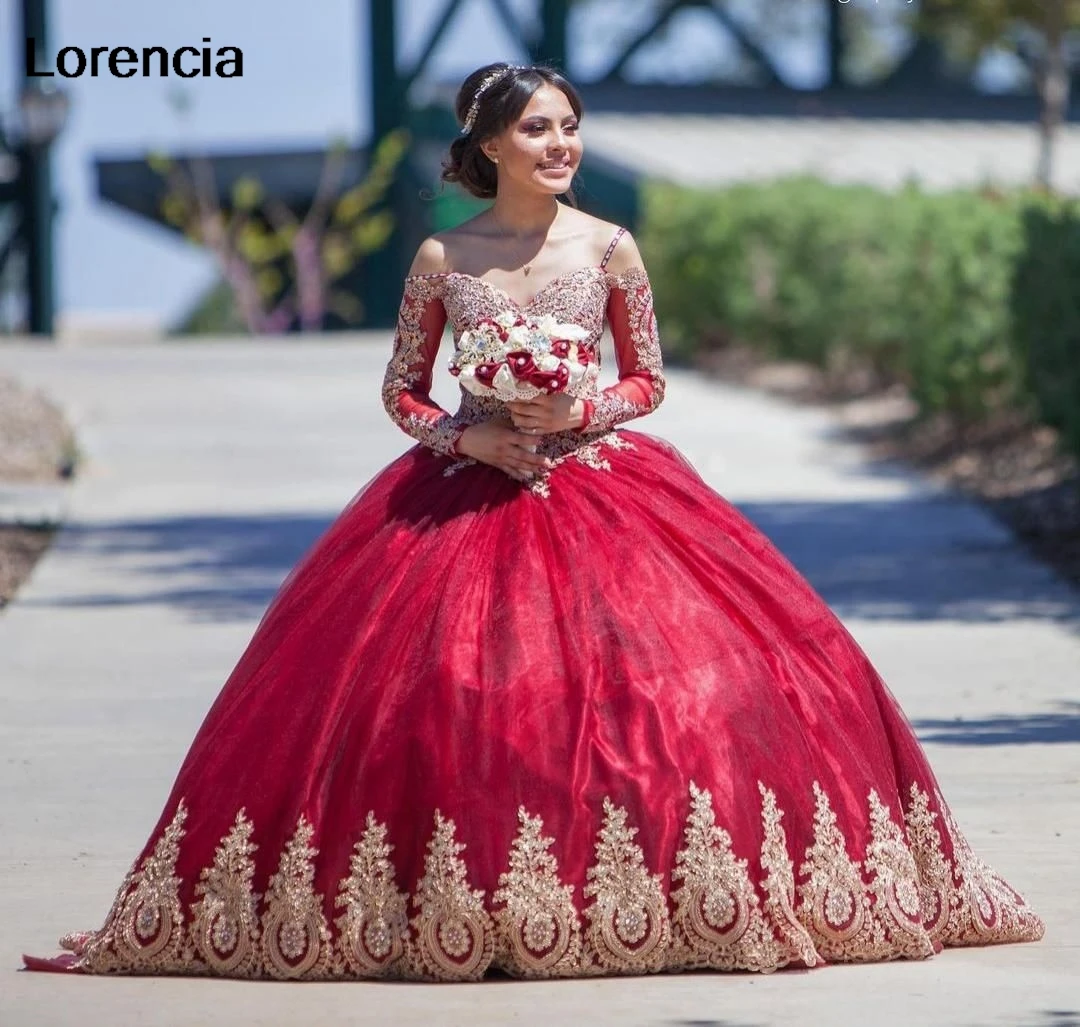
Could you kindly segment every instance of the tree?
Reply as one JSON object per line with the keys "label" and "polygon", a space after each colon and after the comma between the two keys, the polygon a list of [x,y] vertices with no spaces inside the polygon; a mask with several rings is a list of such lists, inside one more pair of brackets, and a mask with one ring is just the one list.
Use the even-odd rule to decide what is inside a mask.
{"label": "tree", "polygon": [[1080,0],[924,0],[916,22],[923,31],[943,37],[974,55],[992,46],[1012,48],[1031,69],[1040,100],[1039,151],[1035,177],[1038,185],[1046,190],[1052,186],[1053,146],[1068,109],[1071,75],[1069,45],[1069,30],[1080,27]]}
{"label": "tree", "polygon": [[378,207],[387,192],[407,148],[407,134],[403,131],[389,134],[375,150],[367,176],[358,184],[341,193],[346,153],[343,143],[335,142],[328,150],[310,208],[300,217],[277,197],[267,195],[261,182],[253,176],[245,176],[232,183],[229,208],[223,207],[213,166],[208,158],[177,160],[161,153],[150,156],[149,165],[165,179],[166,189],[161,205],[163,216],[193,242],[210,250],[250,333],[279,334],[295,326],[308,331],[324,328],[327,313],[335,313],[350,322],[360,319],[360,302],[350,293],[333,287],[364,258],[384,246],[394,228],[392,213]]}

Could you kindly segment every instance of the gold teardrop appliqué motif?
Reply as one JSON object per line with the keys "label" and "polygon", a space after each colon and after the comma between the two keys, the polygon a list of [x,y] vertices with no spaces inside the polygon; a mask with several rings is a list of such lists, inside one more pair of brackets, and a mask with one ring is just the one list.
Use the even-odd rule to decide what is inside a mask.
{"label": "gold teardrop appliqu\u00e9 motif", "polygon": [[336,903],[346,911],[334,922],[338,928],[341,955],[347,970],[358,976],[387,976],[395,973],[405,954],[408,934],[407,897],[396,887],[393,867],[389,857],[394,847],[386,843],[387,828],[369,810],[364,833],[354,849],[350,862],[350,874],[342,881]]}
{"label": "gold teardrop appliqu\u00e9 motif", "polygon": [[730,835],[716,824],[710,791],[698,789],[692,781],[690,787],[691,808],[684,834],[686,844],[677,854],[672,879],[682,883],[671,892],[676,905],[673,926],[691,965],[719,969],[771,970],[783,961],[783,948],[776,941],[762,911],[747,870],[747,860],[735,858]]}
{"label": "gold teardrop appliqu\u00e9 motif", "polygon": [[413,904],[419,911],[410,923],[416,935],[410,954],[411,976],[444,980],[476,980],[481,978],[492,961],[494,948],[494,926],[483,904],[484,891],[469,888],[465,864],[458,856],[466,847],[454,840],[455,824],[435,810],[435,831],[428,844],[424,874],[419,881]]}
{"label": "gold teardrop appliqu\u00e9 motif", "polygon": [[318,851],[310,845],[314,832],[310,823],[301,814],[295,833],[286,846],[281,858],[278,871],[271,877],[266,897],[266,907],[261,924],[262,967],[269,976],[288,980],[326,976],[331,960],[331,938],[322,907],[322,897],[314,893],[314,859]]}
{"label": "gold teardrop appliqu\u00e9 motif", "polygon": [[257,967],[259,930],[256,909],[257,897],[252,888],[255,866],[251,857],[258,847],[251,840],[253,825],[241,808],[232,828],[216,850],[213,865],[203,869],[196,891],[198,901],[193,904],[191,936],[197,954],[215,974],[243,977],[253,975]]}
{"label": "gold teardrop appliqu\u00e9 motif", "polygon": [[581,952],[580,922],[572,901],[573,888],[559,880],[557,861],[548,850],[555,841],[542,835],[542,819],[530,817],[524,807],[518,807],[519,830],[511,849],[508,871],[499,876],[499,889],[492,895],[493,902],[506,904],[494,914],[504,948],[500,961],[508,971],[524,977],[554,977],[578,973]]}
{"label": "gold teardrop appliqu\u00e9 motif", "polygon": [[595,900],[584,911],[589,923],[585,933],[585,940],[594,959],[604,968],[617,971],[653,972],[663,968],[671,938],[670,922],[661,876],[648,874],[640,846],[632,841],[638,829],[627,826],[627,812],[605,797],[603,822],[596,845],[596,862],[588,870],[584,896]]}

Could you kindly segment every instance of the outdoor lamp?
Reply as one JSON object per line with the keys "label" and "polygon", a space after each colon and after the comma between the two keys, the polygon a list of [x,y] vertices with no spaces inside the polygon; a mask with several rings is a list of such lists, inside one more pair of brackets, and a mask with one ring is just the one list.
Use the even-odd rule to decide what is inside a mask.
{"label": "outdoor lamp", "polygon": [[52,86],[27,86],[22,91],[19,101],[22,139],[30,148],[43,148],[52,143],[62,130],[67,119],[69,107],[69,99],[66,93]]}

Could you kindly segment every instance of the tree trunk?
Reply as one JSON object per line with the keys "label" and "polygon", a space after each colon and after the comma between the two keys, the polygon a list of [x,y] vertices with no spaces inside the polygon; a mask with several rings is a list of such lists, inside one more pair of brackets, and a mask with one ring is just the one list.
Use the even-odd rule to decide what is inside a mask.
{"label": "tree trunk", "polygon": [[1069,102],[1070,80],[1065,43],[1065,0],[1047,0],[1045,28],[1046,51],[1038,77],[1041,106],[1038,161],[1036,171],[1036,185],[1046,191],[1052,189],[1054,147],[1059,130],[1065,118]]}

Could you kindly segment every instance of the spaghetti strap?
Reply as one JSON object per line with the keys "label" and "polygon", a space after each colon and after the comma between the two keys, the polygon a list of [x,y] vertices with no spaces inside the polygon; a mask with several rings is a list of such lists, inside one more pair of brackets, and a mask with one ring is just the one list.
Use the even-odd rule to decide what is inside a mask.
{"label": "spaghetti strap", "polygon": [[619,227],[609,245],[605,254],[599,266],[601,269],[605,269],[618,243],[627,230],[625,227]]}

